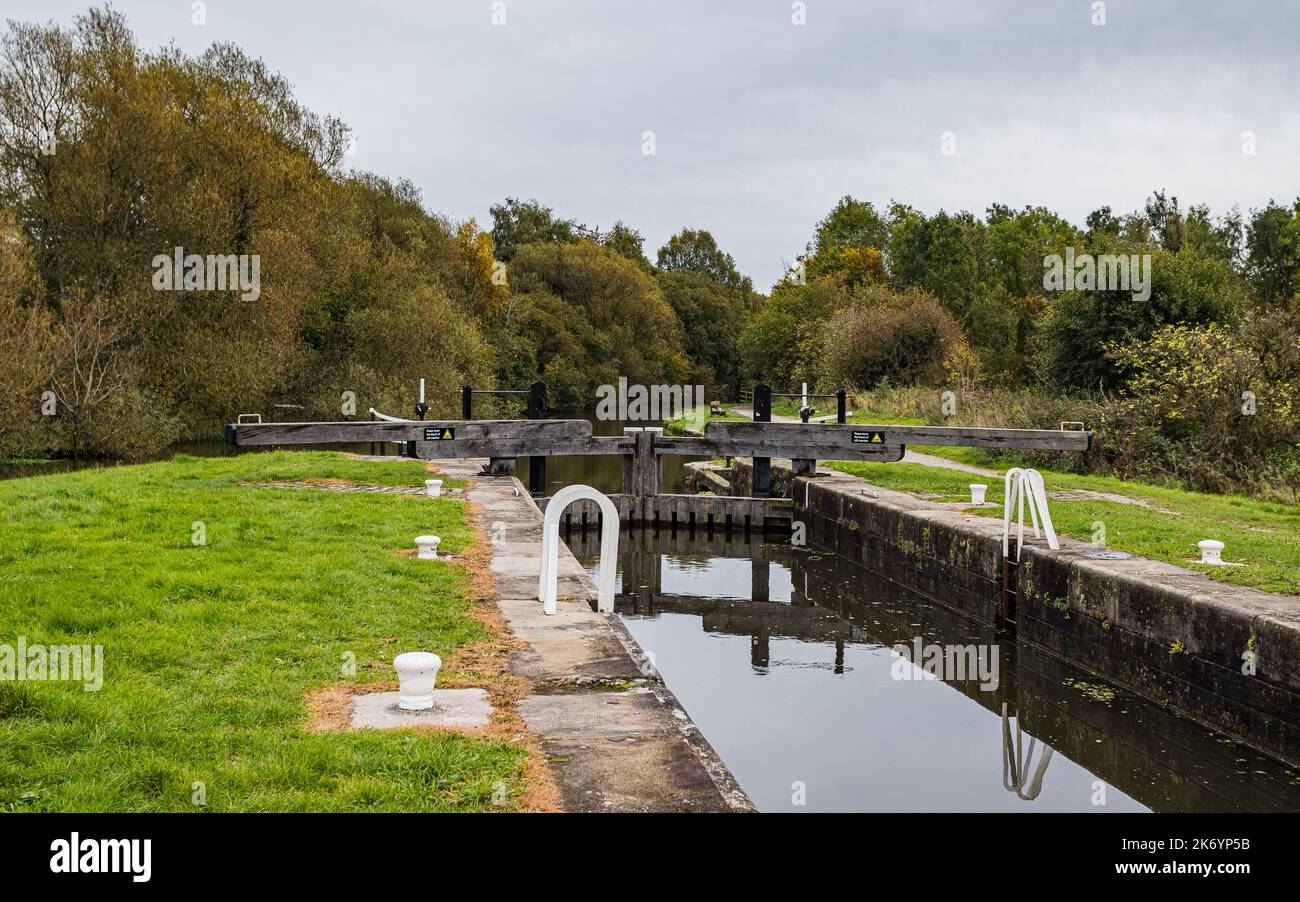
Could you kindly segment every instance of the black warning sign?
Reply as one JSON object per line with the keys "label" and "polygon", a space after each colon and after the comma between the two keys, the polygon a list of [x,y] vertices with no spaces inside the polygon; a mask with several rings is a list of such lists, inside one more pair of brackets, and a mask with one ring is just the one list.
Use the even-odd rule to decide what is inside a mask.
{"label": "black warning sign", "polygon": [[449,427],[426,427],[424,430],[424,441],[431,441],[454,440],[454,429]]}
{"label": "black warning sign", "polygon": [[875,431],[853,430],[851,438],[852,443],[881,444],[885,443],[885,433],[881,431]]}

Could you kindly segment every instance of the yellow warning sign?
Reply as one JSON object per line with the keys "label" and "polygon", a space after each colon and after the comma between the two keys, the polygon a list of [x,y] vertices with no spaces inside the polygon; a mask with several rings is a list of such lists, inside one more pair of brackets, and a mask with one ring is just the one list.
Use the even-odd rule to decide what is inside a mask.
{"label": "yellow warning sign", "polygon": [[454,429],[450,427],[426,427],[424,430],[424,440],[429,441],[454,440]]}
{"label": "yellow warning sign", "polygon": [[884,432],[876,431],[854,430],[851,437],[852,443],[882,444],[886,441]]}

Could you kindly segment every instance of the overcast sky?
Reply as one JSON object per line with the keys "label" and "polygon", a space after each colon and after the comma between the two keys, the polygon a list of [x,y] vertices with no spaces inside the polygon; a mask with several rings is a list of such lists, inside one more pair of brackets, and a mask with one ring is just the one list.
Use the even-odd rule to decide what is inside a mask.
{"label": "overcast sky", "polygon": [[[234,41],[286,76],[308,107],[343,118],[357,134],[353,166],[416,182],[429,209],[487,224],[489,205],[507,196],[535,197],[568,218],[606,228],[619,218],[643,233],[648,256],[681,227],[708,228],[761,290],[769,287],[809,240],[816,222],[846,193],[883,205],[893,197],[926,211],[968,209],[981,213],[992,202],[1047,205],[1078,224],[1096,206],[1135,210],[1153,188],[1165,187],[1185,204],[1205,201],[1216,211],[1300,196],[1300,54],[1300,3],[1241,0],[1107,0],[1104,26],[1093,25],[1094,0],[897,0],[893,2],[660,0],[207,0],[205,25],[194,26],[191,0],[121,0],[117,3],[146,49],[172,42],[193,54],[215,41]],[[68,22],[90,4],[60,0],[3,0],[5,18]],[[1255,133],[1256,155],[1242,154],[1243,131]],[[643,132],[654,132],[655,155],[643,154]],[[955,134],[955,155],[942,153],[944,132]],[[795,6],[806,7],[806,25],[794,25]]]}

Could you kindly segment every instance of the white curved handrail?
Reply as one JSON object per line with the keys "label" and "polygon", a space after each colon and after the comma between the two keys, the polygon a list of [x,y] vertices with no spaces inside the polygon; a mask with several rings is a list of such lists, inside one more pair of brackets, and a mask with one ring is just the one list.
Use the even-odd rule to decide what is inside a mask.
{"label": "white curved handrail", "polygon": [[380,420],[390,422],[413,423],[419,422],[419,421],[386,415],[379,412],[374,407],[369,408],[369,412]]}
{"label": "white curved handrail", "polygon": [[559,521],[564,510],[574,501],[587,499],[595,501],[600,507],[603,519],[600,546],[600,573],[597,609],[602,612],[613,612],[614,591],[619,533],[619,520],[617,508],[607,496],[590,486],[572,485],[561,489],[549,500],[544,517],[538,592],[545,614],[554,615],[557,609],[558,575]]}
{"label": "white curved handrail", "polygon": [[1035,536],[1040,537],[1039,523],[1040,519],[1051,549],[1056,550],[1060,547],[1049,512],[1043,477],[1035,468],[1017,468],[1008,469],[1004,479],[1004,517],[1002,541],[1004,559],[1009,556],[1009,541],[1013,510],[1018,510],[1018,529],[1015,560],[1019,562],[1024,534],[1024,516],[1025,502],[1028,497],[1030,514]]}

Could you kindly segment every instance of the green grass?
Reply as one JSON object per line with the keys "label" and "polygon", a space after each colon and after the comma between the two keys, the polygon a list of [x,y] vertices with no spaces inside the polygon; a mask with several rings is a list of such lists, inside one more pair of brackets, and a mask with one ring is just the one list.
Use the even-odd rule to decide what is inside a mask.
{"label": "green grass", "polygon": [[[1049,491],[1081,490],[1121,495],[1153,505],[1148,507],[1097,499],[1050,500],[1050,512],[1059,533],[1084,541],[1092,541],[1098,524],[1104,526],[1106,547],[1198,570],[1216,580],[1277,592],[1300,595],[1300,508],[1238,495],[1215,495],[1097,475],[1085,475],[1052,470],[998,450],[963,447],[913,446],[912,451],[1001,472],[1015,466],[1036,466],[1043,474]],[[913,463],[875,464],[826,461],[821,465],[862,477],[877,486],[924,495],[937,495],[942,501],[969,501],[969,483],[983,482],[989,485],[987,500],[994,503],[971,512],[1000,518],[1003,488],[999,479]],[[1188,562],[1199,557],[1197,542],[1210,537],[1226,542],[1225,560],[1247,562],[1245,567],[1211,567]],[[924,425],[924,420],[863,410],[848,416],[848,423],[891,425]],[[784,413],[774,404],[774,413]]]}
{"label": "green grass", "polygon": [[[422,486],[425,479],[435,477],[426,471],[426,463],[418,460],[355,461],[337,452],[289,452],[285,453],[261,453],[239,456],[243,468],[236,479],[245,481],[308,480],[341,480],[374,485],[401,485]],[[463,487],[467,481],[442,476],[444,488]],[[173,458],[173,462],[188,463],[211,459],[178,454]]]}
{"label": "green grass", "polygon": [[[938,457],[973,466],[1004,470],[1014,466],[1024,466],[1015,457],[994,449],[963,447],[931,446],[916,446],[912,450]],[[894,416],[867,410],[855,412],[847,417],[847,422],[861,424],[898,425],[927,425],[922,418]]]}
{"label": "green grass", "polygon": [[666,435],[681,435],[688,434],[688,429],[699,433],[709,421],[750,421],[752,417],[738,414],[729,409],[724,409],[724,414],[720,416],[710,415],[707,408],[698,408],[689,412],[682,417],[666,421],[664,426]]}
{"label": "green grass", "polygon": [[[445,658],[460,644],[487,638],[486,629],[470,618],[465,574],[459,565],[397,556],[419,533],[436,532],[453,555],[473,541],[462,504],[446,499],[236,486],[236,481],[324,478],[370,483],[420,485],[426,474],[421,462],[362,463],[325,451],[200,459],[180,456],[170,461],[0,482],[0,643],[99,644],[104,647],[104,685],[97,693],[70,682],[0,682],[0,810],[149,811],[200,810],[190,802],[196,781],[205,784],[207,810],[488,810],[497,780],[517,794],[525,752],[513,745],[450,734],[375,731],[321,734],[307,732],[306,694],[331,684],[391,678],[391,659],[403,650],[433,650]],[[192,544],[197,522],[203,524],[207,545]],[[345,674],[347,655],[355,655],[356,676]]]}
{"label": "green grass", "polygon": [[[1049,508],[1057,532],[1084,541],[1092,541],[1097,524],[1104,526],[1106,547],[1198,570],[1217,580],[1277,592],[1300,594],[1300,508],[1234,495],[1213,495],[1126,481],[1111,477],[1061,473],[1041,469],[1049,492],[1083,490],[1121,495],[1150,503],[1154,508],[1103,500],[1085,499],[1078,500],[1050,499]],[[824,466],[862,477],[877,486],[914,493],[939,495],[942,501],[969,501],[969,483],[984,481],[989,487],[986,499],[993,504],[971,511],[986,516],[1002,517],[1003,485],[999,479],[978,477],[962,472],[909,463],[879,464],[827,461]],[[1247,562],[1245,567],[1212,567],[1187,562],[1200,556],[1195,543],[1210,537],[1226,542],[1224,560]]]}

